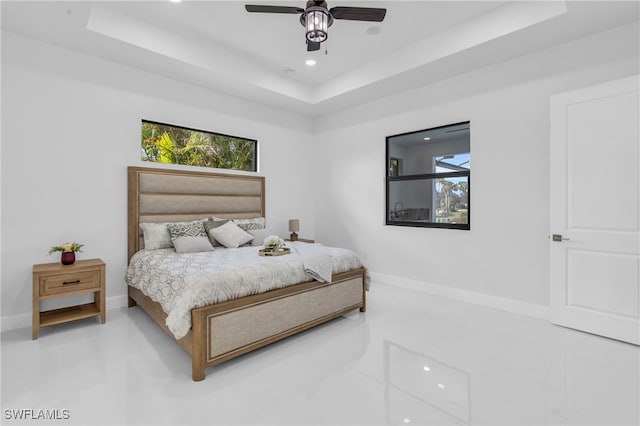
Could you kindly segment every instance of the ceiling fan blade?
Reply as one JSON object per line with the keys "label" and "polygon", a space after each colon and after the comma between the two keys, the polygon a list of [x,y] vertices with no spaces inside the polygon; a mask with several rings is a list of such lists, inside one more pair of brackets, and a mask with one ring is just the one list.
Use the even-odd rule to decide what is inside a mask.
{"label": "ceiling fan blade", "polygon": [[311,42],[307,40],[307,51],[316,51],[320,50],[321,44],[320,42]]}
{"label": "ceiling fan blade", "polygon": [[304,12],[304,9],[297,7],[280,6],[260,5],[245,5],[246,12],[270,13],[293,14],[299,14]]}
{"label": "ceiling fan blade", "polygon": [[386,9],[380,8],[344,7],[334,7],[329,10],[334,19],[338,19],[362,21],[382,22],[384,20],[386,13]]}

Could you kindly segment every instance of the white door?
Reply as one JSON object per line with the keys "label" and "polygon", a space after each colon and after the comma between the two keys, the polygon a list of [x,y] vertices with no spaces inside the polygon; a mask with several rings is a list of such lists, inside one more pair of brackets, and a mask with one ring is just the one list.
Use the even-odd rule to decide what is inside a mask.
{"label": "white door", "polygon": [[639,208],[640,190],[639,75],[587,88],[553,96],[551,100],[550,195],[550,229],[555,238],[550,238],[550,319],[552,323],[640,345],[640,269]]}

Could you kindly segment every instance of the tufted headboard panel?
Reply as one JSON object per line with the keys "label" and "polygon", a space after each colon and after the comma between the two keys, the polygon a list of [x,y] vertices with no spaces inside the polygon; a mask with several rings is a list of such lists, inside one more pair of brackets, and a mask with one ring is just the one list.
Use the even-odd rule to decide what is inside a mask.
{"label": "tufted headboard panel", "polygon": [[147,222],[175,222],[201,219],[212,216],[227,218],[249,218],[265,216],[265,177],[255,176],[199,172],[154,168],[128,167],[128,259],[137,251],[145,247],[139,224]]}

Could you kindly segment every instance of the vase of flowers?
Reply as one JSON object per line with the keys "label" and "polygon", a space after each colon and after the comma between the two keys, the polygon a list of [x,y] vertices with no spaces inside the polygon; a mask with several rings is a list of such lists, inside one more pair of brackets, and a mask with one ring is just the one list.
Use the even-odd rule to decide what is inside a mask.
{"label": "vase of flowers", "polygon": [[61,263],[64,265],[72,265],[75,261],[75,252],[82,252],[81,248],[83,247],[83,244],[79,244],[74,242],[75,243],[66,243],[53,247],[49,250],[49,254],[56,252],[61,252]]}
{"label": "vase of flowers", "polygon": [[263,244],[264,244],[265,250],[274,251],[278,251],[283,245],[284,247],[284,240],[278,236],[276,235],[273,235],[266,237]]}

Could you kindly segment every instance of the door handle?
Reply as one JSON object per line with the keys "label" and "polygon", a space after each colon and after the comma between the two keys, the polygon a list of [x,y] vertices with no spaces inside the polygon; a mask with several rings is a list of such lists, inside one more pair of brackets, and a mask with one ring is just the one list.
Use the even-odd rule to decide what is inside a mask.
{"label": "door handle", "polygon": [[565,238],[560,234],[553,234],[552,237],[552,241],[556,242],[567,241],[565,240],[570,240],[569,238]]}

